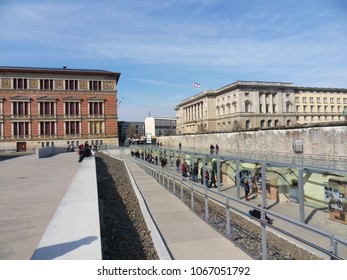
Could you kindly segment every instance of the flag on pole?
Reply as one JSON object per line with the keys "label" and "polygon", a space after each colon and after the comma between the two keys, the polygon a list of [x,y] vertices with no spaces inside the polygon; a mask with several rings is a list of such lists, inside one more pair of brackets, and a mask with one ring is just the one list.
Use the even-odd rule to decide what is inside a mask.
{"label": "flag on pole", "polygon": [[194,85],[195,88],[200,88],[201,85],[199,83],[195,82]]}

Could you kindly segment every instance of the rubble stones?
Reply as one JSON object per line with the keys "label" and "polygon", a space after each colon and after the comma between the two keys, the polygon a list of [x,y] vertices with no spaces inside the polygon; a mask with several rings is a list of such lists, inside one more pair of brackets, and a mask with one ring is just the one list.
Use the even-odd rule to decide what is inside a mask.
{"label": "rubble stones", "polygon": [[144,219],[137,199],[123,162],[99,153],[96,157],[96,166],[101,229],[102,249],[102,256],[104,260],[157,260],[158,256],[152,240],[151,236]]}

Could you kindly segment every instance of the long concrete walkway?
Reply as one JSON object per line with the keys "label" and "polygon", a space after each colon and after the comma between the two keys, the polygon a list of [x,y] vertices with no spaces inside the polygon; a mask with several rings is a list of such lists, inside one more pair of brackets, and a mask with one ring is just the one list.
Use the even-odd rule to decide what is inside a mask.
{"label": "long concrete walkway", "polygon": [[123,156],[132,175],[136,184],[139,189],[162,236],[173,258],[177,260],[239,260],[252,259],[246,253],[232,243],[206,223],[189,209],[185,204],[160,185],[157,181],[146,173],[128,156]]}

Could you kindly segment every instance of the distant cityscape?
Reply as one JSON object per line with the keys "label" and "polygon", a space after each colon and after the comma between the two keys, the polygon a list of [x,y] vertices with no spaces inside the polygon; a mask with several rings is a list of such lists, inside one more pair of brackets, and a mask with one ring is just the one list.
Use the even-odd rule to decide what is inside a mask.
{"label": "distant cityscape", "polygon": [[102,70],[55,68],[11,67],[0,67],[0,141],[3,150],[23,151],[31,149],[54,146],[75,145],[88,140],[93,145],[123,145],[133,141],[143,141],[149,136],[153,138],[178,134],[233,132],[260,129],[294,128],[298,126],[318,124],[326,125],[346,122],[347,114],[347,89],[339,88],[297,87],[293,83],[250,81],[237,81],[216,90],[203,91],[180,102],[176,107],[176,118],[150,116],[136,122],[123,120],[118,121],[117,86],[121,73]]}

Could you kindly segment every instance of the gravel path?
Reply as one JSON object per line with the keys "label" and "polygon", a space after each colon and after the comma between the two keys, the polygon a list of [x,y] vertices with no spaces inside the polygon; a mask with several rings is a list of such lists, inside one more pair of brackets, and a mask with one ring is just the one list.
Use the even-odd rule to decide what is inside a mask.
{"label": "gravel path", "polygon": [[[96,162],[98,186],[100,205],[101,229],[101,234],[103,250],[103,259],[158,259],[158,257],[149,232],[143,217],[135,194],[123,162],[112,158],[106,155],[99,153],[96,157]],[[261,250],[260,227],[237,214],[231,212],[230,218],[232,225],[231,240],[247,252],[256,259],[261,259]],[[304,260],[319,259],[318,257],[303,249],[267,231],[268,243],[268,260]],[[225,209],[215,203],[209,202],[209,223],[222,234],[226,235],[225,214]],[[194,200],[195,213],[203,219],[205,218],[204,207],[205,203],[203,197],[195,195]],[[190,192],[184,191],[184,202],[190,207],[191,200],[190,196]],[[181,194],[181,190],[176,185],[175,193],[178,198]]]}
{"label": "gravel path", "polygon": [[149,231],[145,222],[137,199],[123,162],[112,158],[98,152],[96,158],[96,165],[101,228],[102,250],[103,260],[110,260],[116,259],[123,260],[152,260],[159,259]]}

